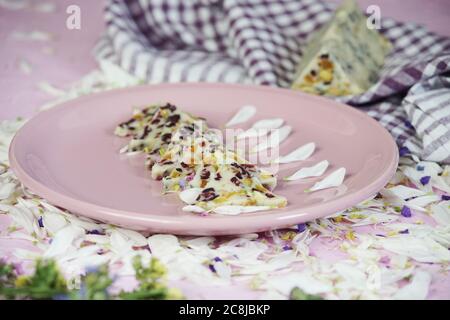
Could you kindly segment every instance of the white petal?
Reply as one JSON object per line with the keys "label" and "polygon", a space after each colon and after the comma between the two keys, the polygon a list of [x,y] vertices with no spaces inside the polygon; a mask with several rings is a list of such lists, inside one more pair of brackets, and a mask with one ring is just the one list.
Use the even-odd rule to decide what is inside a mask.
{"label": "white petal", "polygon": [[1,0],[0,3],[0,7],[3,8],[11,10],[20,10],[25,8],[29,6],[29,2],[25,0],[12,0],[14,1],[8,0]]}
{"label": "white petal", "polygon": [[38,83],[38,88],[44,92],[52,96],[60,96],[64,95],[64,91],[55,87],[49,83],[45,81],[42,81]]}
{"label": "white petal", "polygon": [[409,198],[421,196],[425,195],[426,193],[418,189],[413,188],[402,185],[398,185],[387,189],[384,190],[386,190],[394,196],[404,200]]}
{"label": "white petal", "polygon": [[447,226],[445,225],[450,225],[450,201],[444,201],[436,205],[431,206],[431,210],[432,216],[436,222],[437,222],[442,225]]}
{"label": "white petal", "polygon": [[393,298],[399,300],[422,300],[426,298],[428,294],[430,283],[431,285],[431,276],[428,272],[422,271],[417,271],[413,277],[410,283],[401,288],[394,296]]}
{"label": "white petal", "polygon": [[119,228],[116,229],[116,230],[121,233],[128,237],[130,239],[138,246],[143,246],[147,244],[147,239],[140,233],[136,231],[127,229]]}
{"label": "white petal", "polygon": [[290,181],[291,181],[312,177],[316,177],[321,176],[325,172],[329,165],[329,162],[326,160],[324,160],[311,167],[306,167],[302,168],[290,176],[285,178],[285,180]]}
{"label": "white petal", "polygon": [[425,206],[426,207],[430,204],[438,201],[442,198],[441,197],[437,195],[423,195],[425,196],[420,196],[416,198],[406,201],[407,205],[412,209],[413,209],[425,212],[426,210]]}
{"label": "white petal", "polygon": [[9,183],[0,184],[0,200],[8,199],[13,193],[17,184],[11,182]]}
{"label": "white petal", "polygon": [[270,130],[268,129],[255,129],[251,128],[243,132],[237,136],[237,139],[252,138],[268,135],[270,132]]}
{"label": "white petal", "polygon": [[269,210],[272,208],[269,206],[236,206],[231,205],[227,206],[221,206],[216,208],[212,210],[214,213],[225,215],[237,215],[242,213],[246,213],[260,211]]}
{"label": "white petal", "polygon": [[55,4],[50,2],[46,2],[42,3],[39,3],[35,5],[34,6],[34,10],[38,12],[45,13],[50,13],[55,12],[56,8]]}
{"label": "white petal", "polygon": [[104,74],[104,76],[110,79],[113,79],[115,85],[119,87],[126,86],[135,85],[139,83],[140,79],[131,74],[127,72],[116,64],[115,64],[108,60],[102,59],[99,62],[101,70]]}
{"label": "white petal", "polygon": [[288,137],[292,130],[292,127],[288,126],[284,126],[279,129],[271,130],[271,134],[270,135],[266,140],[252,148],[251,152],[256,153],[254,152],[259,152],[264,150],[277,147]]}
{"label": "white petal", "polygon": [[14,31],[11,35],[14,39],[18,40],[35,41],[49,41],[53,39],[53,35],[47,32],[42,31],[38,30],[34,30],[29,32]]}
{"label": "white petal", "polygon": [[399,217],[396,215],[385,213],[372,213],[370,215],[354,224],[352,225],[355,226],[361,226],[374,224],[387,223],[392,222],[398,220]]}
{"label": "white petal", "polygon": [[61,215],[57,213],[51,212],[45,212],[43,216],[43,222],[45,229],[46,229],[52,234],[54,234],[67,225],[67,220]]}
{"label": "white petal", "polygon": [[193,205],[187,205],[182,208],[182,211],[189,212],[198,213],[202,213],[206,212],[206,210],[199,206]]}
{"label": "white petal", "polygon": [[51,258],[65,254],[68,252],[73,243],[77,238],[81,237],[85,234],[83,229],[73,226],[67,226],[56,233],[48,250],[44,253],[44,257]]}
{"label": "white petal", "polygon": [[408,235],[403,235],[401,236],[384,238],[379,240],[384,249],[399,254],[407,256],[421,262],[439,263],[442,262],[450,261],[450,252],[434,240],[427,238],[421,238]]}
{"label": "white petal", "polygon": [[158,257],[171,255],[182,249],[180,245],[177,237],[173,235],[158,234],[148,237],[148,243],[151,250],[152,254]]}
{"label": "white petal", "polygon": [[310,192],[320,190],[328,188],[336,187],[340,186],[343,182],[345,177],[346,171],[345,167],[341,167],[323,179],[323,180],[319,181],[312,186],[309,190],[306,191]]}
{"label": "white petal", "polygon": [[307,271],[301,273],[297,272],[294,272],[284,275],[273,277],[268,281],[267,285],[271,287],[279,292],[285,296],[288,296],[290,292],[294,287],[298,287],[307,293],[312,294],[316,294],[330,292],[333,288],[332,282],[329,280],[320,280],[314,277],[312,273]]}
{"label": "white petal", "polygon": [[30,63],[23,59],[22,58],[19,62],[19,68],[23,73],[27,75],[31,74],[32,70],[32,65],[31,67]]}
{"label": "white petal", "polygon": [[302,161],[307,159],[312,155],[315,150],[315,144],[316,143],[312,142],[300,147],[285,156],[283,156],[275,160],[275,163],[288,163],[298,161]]}
{"label": "white petal", "polygon": [[260,120],[253,124],[252,128],[255,129],[276,129],[282,126],[284,122],[285,121],[281,118],[273,118],[271,119],[266,119]]}
{"label": "white petal", "polygon": [[202,191],[202,188],[192,188],[190,189],[186,189],[179,193],[179,197],[184,203],[188,204],[192,204],[196,202],[196,200]]}
{"label": "white petal", "polygon": [[247,106],[244,106],[228,121],[225,126],[228,127],[233,126],[237,124],[242,123],[247,121],[256,114],[256,107],[249,105],[245,105]]}

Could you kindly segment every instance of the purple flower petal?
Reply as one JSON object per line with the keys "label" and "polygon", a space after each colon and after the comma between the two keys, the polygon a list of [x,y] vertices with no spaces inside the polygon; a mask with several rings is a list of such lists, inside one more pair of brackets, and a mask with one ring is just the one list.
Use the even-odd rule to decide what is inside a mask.
{"label": "purple flower petal", "polygon": [[442,195],[441,198],[442,200],[446,201],[450,200],[450,195]]}
{"label": "purple flower petal", "polygon": [[405,206],[403,206],[403,208],[401,210],[401,215],[404,217],[408,218],[412,216],[411,209],[409,207]]}
{"label": "purple flower petal", "polygon": [[215,257],[214,260],[216,262],[220,262],[223,260],[219,257]]}
{"label": "purple flower petal", "polygon": [[409,230],[408,229],[406,229],[398,232],[401,234],[409,234]]}
{"label": "purple flower petal", "polygon": [[216,271],[215,267],[211,264],[209,264],[209,268],[212,272],[216,273]]}
{"label": "purple flower petal", "polygon": [[420,181],[422,184],[422,185],[426,185],[430,182],[431,176],[425,176],[421,178]]}
{"label": "purple flower petal", "polygon": [[41,215],[38,219],[38,223],[40,228],[43,228],[44,226],[43,222],[43,218]]}
{"label": "purple flower petal", "polygon": [[421,165],[417,165],[416,168],[417,171],[424,171],[425,167]]}
{"label": "purple flower petal", "polygon": [[406,147],[401,147],[399,150],[399,154],[400,156],[404,156],[410,154],[410,150]]}
{"label": "purple flower petal", "polygon": [[411,128],[409,129],[414,129],[414,127],[410,121],[406,120],[404,123],[406,127]]}
{"label": "purple flower petal", "polygon": [[283,250],[285,251],[290,250],[292,250],[292,247],[288,245],[284,245],[286,246],[283,246]]}
{"label": "purple flower petal", "polygon": [[88,231],[87,230],[87,234],[99,235],[103,234],[98,230],[94,230],[96,229]]}
{"label": "purple flower petal", "polygon": [[297,227],[299,233],[304,232],[306,229],[306,224],[304,223],[300,223],[302,224],[298,224]]}

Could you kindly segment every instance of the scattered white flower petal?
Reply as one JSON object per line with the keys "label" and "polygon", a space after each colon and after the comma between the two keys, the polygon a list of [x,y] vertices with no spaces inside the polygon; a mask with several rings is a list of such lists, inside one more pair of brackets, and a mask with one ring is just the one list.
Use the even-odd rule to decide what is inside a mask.
{"label": "scattered white flower petal", "polygon": [[412,209],[417,210],[424,212],[428,211],[427,210],[426,207],[432,203],[434,203],[440,200],[441,198],[440,196],[436,195],[423,195],[425,196],[420,196],[416,198],[406,201],[406,205]]}
{"label": "scattered white flower petal", "polygon": [[188,204],[192,204],[196,202],[196,200],[202,191],[202,188],[192,188],[190,189],[186,189],[179,193],[179,197],[184,203]]}
{"label": "scattered white flower petal", "polygon": [[53,258],[61,255],[67,253],[72,246],[74,241],[78,238],[84,236],[84,230],[78,227],[71,226],[67,226],[57,232],[52,240],[51,244],[48,250],[44,253],[44,257],[49,258]]}
{"label": "scattered white flower petal", "polygon": [[37,85],[39,89],[48,94],[56,97],[64,95],[64,91],[61,90],[57,88],[45,81],[42,81],[37,84]]}
{"label": "scattered white flower petal", "polygon": [[282,126],[284,122],[285,121],[281,118],[275,118],[271,119],[264,119],[256,122],[251,128],[237,136],[238,139],[257,137],[261,136],[266,135],[270,132],[271,129],[276,129]]}
{"label": "scattered white flower petal", "polygon": [[420,238],[408,235],[400,235],[402,236],[391,237],[380,239],[379,241],[383,248],[394,253],[407,256],[421,262],[428,262],[433,263],[446,262],[450,261],[450,251],[432,239],[424,238]]}
{"label": "scattered white flower petal", "polygon": [[204,213],[206,210],[199,206],[193,205],[187,205],[182,208],[182,211],[188,212],[199,213]]}
{"label": "scattered white flower petal", "polygon": [[294,173],[294,174],[285,178],[284,180],[291,181],[308,178],[313,177],[318,177],[324,174],[330,163],[326,160],[324,160],[311,167],[306,167],[302,168]]}
{"label": "scattered white flower petal", "polygon": [[315,143],[311,142],[300,147],[288,154],[288,155],[280,157],[273,162],[277,163],[281,163],[283,164],[292,162],[301,161],[308,159],[313,153],[315,150]]}
{"label": "scattered white flower petal", "polygon": [[19,68],[24,74],[28,75],[32,73],[32,65],[31,67],[30,63],[23,59],[20,59],[19,62]]}
{"label": "scattered white flower petal", "polygon": [[346,172],[345,168],[341,167],[327,176],[323,180],[319,181],[312,186],[307,192],[311,192],[329,188],[336,187],[340,186],[343,182],[345,177]]}
{"label": "scattered white flower petal", "polygon": [[181,248],[177,237],[173,235],[167,235],[160,234],[156,235],[148,237],[148,244],[150,248],[152,254],[156,256],[156,257],[169,256],[182,249]]}
{"label": "scattered white flower petal", "polygon": [[431,214],[435,221],[440,224],[442,225],[446,225],[446,226],[450,225],[450,201],[444,201],[440,203],[432,206],[431,207]]}
{"label": "scattered white flower petal", "polygon": [[272,130],[270,136],[264,141],[252,148],[251,152],[254,153],[277,147],[289,136],[292,130],[292,127],[286,125],[278,129]]}
{"label": "scattered white flower petal", "polygon": [[426,193],[418,189],[413,188],[402,185],[398,185],[393,187],[385,189],[381,191],[383,193],[387,195],[385,196],[391,195],[395,197],[397,197],[404,200],[407,199],[426,195]]}
{"label": "scattered white flower petal", "polygon": [[56,8],[55,4],[50,2],[44,2],[42,3],[38,3],[33,6],[33,9],[38,12],[45,13],[51,13],[55,12]]}
{"label": "scattered white flower petal", "polygon": [[19,10],[24,9],[29,6],[29,4],[27,0],[0,0],[0,7],[5,9],[14,10]]}
{"label": "scattered white flower petal", "polygon": [[428,272],[422,271],[417,271],[414,275],[410,283],[401,288],[393,297],[393,299],[400,300],[422,300],[427,297],[432,277]]}
{"label": "scattered white flower petal", "polygon": [[241,107],[237,113],[227,122],[225,126],[228,127],[236,125],[247,121],[256,114],[256,107],[250,105],[246,105],[246,106]]}
{"label": "scattered white flower petal", "polygon": [[216,208],[212,210],[214,213],[225,215],[237,215],[243,213],[257,212],[258,211],[270,210],[272,208],[269,206],[242,206],[232,205],[228,205],[226,206],[221,206]]}
{"label": "scattered white flower petal", "polygon": [[17,40],[32,41],[50,41],[53,39],[53,35],[47,32],[42,31],[38,30],[32,30],[34,31],[26,32],[16,31],[12,33],[12,37]]}

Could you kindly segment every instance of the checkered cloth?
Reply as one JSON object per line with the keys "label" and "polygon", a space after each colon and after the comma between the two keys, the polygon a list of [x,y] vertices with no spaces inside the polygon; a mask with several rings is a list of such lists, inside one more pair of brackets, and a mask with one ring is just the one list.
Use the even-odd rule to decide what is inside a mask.
{"label": "checkered cloth", "polygon": [[[95,49],[97,59],[108,59],[134,75],[150,83],[187,81],[236,82],[285,87],[290,86],[307,41],[308,36],[328,21],[335,5],[318,0],[126,0],[108,0],[105,12],[106,33]],[[378,82],[362,95],[336,99],[359,107],[386,127],[401,147],[408,141],[412,153],[425,159],[436,150],[444,147],[438,142],[428,146],[428,141],[421,141],[407,107],[401,107],[404,96],[413,85],[450,71],[450,38],[434,34],[413,23],[400,23],[386,17],[381,24],[381,33],[393,43],[394,49],[388,57]],[[446,116],[441,125],[449,131],[449,120]],[[450,109],[450,102],[441,108]],[[428,147],[435,150],[420,152]]]}

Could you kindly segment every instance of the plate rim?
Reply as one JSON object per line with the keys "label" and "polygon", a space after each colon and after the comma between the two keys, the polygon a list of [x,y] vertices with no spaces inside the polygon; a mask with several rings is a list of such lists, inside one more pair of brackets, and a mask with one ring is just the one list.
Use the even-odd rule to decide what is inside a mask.
{"label": "plate rim", "polygon": [[[129,223],[126,227],[136,230],[191,235],[227,235],[278,229],[326,216],[345,209],[369,198],[380,191],[388,182],[396,172],[399,159],[398,148],[392,136],[381,124],[357,108],[320,96],[312,95],[290,89],[248,84],[207,83],[201,82],[190,82],[188,83],[174,83],[148,84],[102,91],[85,95],[62,102],[52,108],[39,112],[32,117],[17,131],[12,140],[8,151],[10,166],[13,172],[21,182],[34,193],[50,203],[67,210],[76,215],[84,216],[98,221],[105,220],[111,221],[120,219],[124,217],[128,220],[133,220],[133,224],[140,224],[135,228]],[[301,212],[305,209],[292,209],[292,212],[279,212],[275,211],[271,213],[273,221],[272,227],[257,226],[260,215],[272,211],[262,211],[255,214],[245,214],[237,216],[221,216],[214,225],[216,227],[206,226],[200,227],[203,231],[198,230],[197,226],[192,230],[183,230],[183,224],[188,223],[198,223],[200,219],[208,218],[189,214],[185,216],[156,216],[152,214],[106,207],[71,197],[54,190],[36,180],[21,167],[14,151],[17,139],[31,121],[36,121],[50,112],[60,112],[64,108],[72,108],[74,104],[79,104],[86,100],[98,98],[112,94],[118,94],[135,90],[166,88],[169,87],[175,90],[178,87],[197,87],[202,86],[218,88],[236,88],[269,92],[316,100],[345,109],[349,112],[357,114],[374,123],[385,137],[386,142],[389,142],[392,155],[386,170],[371,183],[347,196],[317,205],[312,205],[308,213]],[[248,231],[243,229],[226,231],[229,225],[243,220],[255,223],[255,227]],[[309,215],[308,219],[301,219],[304,215]],[[122,225],[113,221],[108,223]],[[259,225],[267,225],[266,222]]]}

